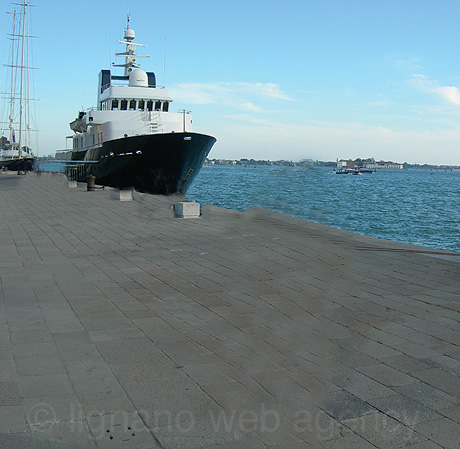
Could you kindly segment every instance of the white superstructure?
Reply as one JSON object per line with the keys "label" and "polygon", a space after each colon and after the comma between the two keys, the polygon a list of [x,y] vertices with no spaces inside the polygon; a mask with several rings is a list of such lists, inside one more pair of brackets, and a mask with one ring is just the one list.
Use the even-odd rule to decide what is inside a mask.
{"label": "white superstructure", "polygon": [[102,146],[104,142],[121,138],[148,134],[192,131],[192,117],[188,111],[176,112],[170,112],[170,105],[172,99],[166,89],[157,87],[154,73],[141,70],[136,58],[146,57],[135,54],[136,47],[145,47],[145,45],[133,42],[135,35],[134,31],[129,27],[129,16],[128,25],[125,31],[124,41],[118,41],[126,45],[126,51],[115,55],[125,57],[124,64],[113,65],[117,67],[124,67],[124,76],[113,76],[110,70],[101,70],[99,77],[97,107],[80,113],[78,118],[69,125],[74,132],[72,150],[88,150]]}

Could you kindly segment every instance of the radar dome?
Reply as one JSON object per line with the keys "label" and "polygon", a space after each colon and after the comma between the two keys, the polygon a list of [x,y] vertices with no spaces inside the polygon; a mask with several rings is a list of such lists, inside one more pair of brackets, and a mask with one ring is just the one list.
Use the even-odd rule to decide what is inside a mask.
{"label": "radar dome", "polygon": [[133,29],[127,28],[125,31],[124,37],[125,39],[130,41],[134,39],[135,37],[135,33]]}
{"label": "radar dome", "polygon": [[148,87],[148,77],[146,72],[140,69],[139,69],[132,71],[129,76],[129,86],[134,87]]}

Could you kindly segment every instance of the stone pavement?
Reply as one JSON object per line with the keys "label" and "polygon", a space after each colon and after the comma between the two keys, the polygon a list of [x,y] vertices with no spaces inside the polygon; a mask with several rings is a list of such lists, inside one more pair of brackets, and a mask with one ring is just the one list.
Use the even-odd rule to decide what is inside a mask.
{"label": "stone pavement", "polygon": [[460,255],[360,236],[259,209],[242,213],[204,205],[200,219],[177,219],[170,207],[178,198],[135,194],[133,202],[111,201],[108,191],[87,192],[84,185],[69,190],[62,175],[0,175],[0,448],[66,449],[77,448],[201,449],[400,448],[421,449],[460,448]]}

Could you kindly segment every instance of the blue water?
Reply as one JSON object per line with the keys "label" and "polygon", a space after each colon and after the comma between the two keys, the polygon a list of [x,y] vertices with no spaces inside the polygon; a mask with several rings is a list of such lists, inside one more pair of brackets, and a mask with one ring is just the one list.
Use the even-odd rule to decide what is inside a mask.
{"label": "blue water", "polygon": [[63,163],[45,162],[41,162],[38,166],[39,169],[44,171],[47,172],[56,172],[63,173],[64,171],[65,166]]}
{"label": "blue water", "polygon": [[335,175],[332,169],[320,168],[280,167],[204,166],[187,194],[187,198],[205,204],[215,205],[236,210],[246,210],[255,206],[262,207],[300,218],[360,234],[446,250],[460,253],[460,172],[415,170],[380,170],[373,174],[351,175]]}

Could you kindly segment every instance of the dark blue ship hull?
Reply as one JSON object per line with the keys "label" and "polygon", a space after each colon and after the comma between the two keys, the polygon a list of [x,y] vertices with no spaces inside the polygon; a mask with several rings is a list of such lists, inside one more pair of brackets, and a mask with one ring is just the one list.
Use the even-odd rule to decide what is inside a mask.
{"label": "dark blue ship hull", "polygon": [[85,181],[88,175],[95,175],[97,185],[119,188],[127,188],[132,187],[137,191],[154,194],[184,194],[201,168],[209,152],[216,141],[214,137],[202,134],[177,132],[179,133],[162,133],[128,137],[105,142],[102,147],[88,150],[86,152],[76,151],[72,157],[75,161],[72,168],[67,169],[68,176],[79,181]]}

